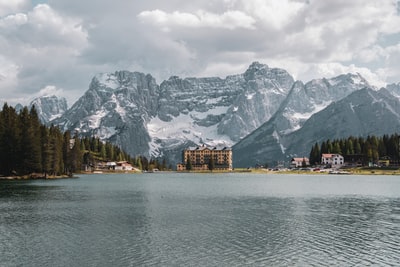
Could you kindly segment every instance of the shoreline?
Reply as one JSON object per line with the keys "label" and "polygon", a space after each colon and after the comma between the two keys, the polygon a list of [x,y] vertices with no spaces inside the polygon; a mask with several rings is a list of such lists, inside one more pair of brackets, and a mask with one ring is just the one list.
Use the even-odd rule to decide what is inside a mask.
{"label": "shoreline", "polygon": [[[312,171],[314,170],[286,169],[277,170],[263,169],[243,169],[239,168],[229,171],[167,171],[165,172],[178,173],[208,174],[240,173],[259,174],[267,174],[265,175],[274,174],[305,175],[400,175],[400,169],[391,169],[369,168],[356,168],[342,169],[337,173],[333,172],[331,174],[329,170]],[[142,174],[143,172],[134,171],[116,172],[112,171],[100,172],[86,172],[82,171],[84,172],[75,173],[71,175],[46,175],[35,173],[27,175],[19,176],[0,176],[0,181],[27,180],[50,180],[59,179],[80,178],[76,175],[82,174],[86,175],[107,174]]]}
{"label": "shoreline", "polygon": [[78,178],[75,174],[71,175],[44,175],[35,173],[35,174],[24,175],[20,176],[15,175],[13,176],[0,176],[0,181],[3,180],[48,180],[61,179],[74,178]]}

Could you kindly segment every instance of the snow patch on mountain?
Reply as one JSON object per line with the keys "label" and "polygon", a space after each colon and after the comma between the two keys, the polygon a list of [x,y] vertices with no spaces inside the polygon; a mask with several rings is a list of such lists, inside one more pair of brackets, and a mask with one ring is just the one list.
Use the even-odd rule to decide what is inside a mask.
{"label": "snow patch on mountain", "polygon": [[253,93],[246,94],[247,101],[248,100],[254,99],[252,98],[257,94],[255,92]]}
{"label": "snow patch on mountain", "polygon": [[106,140],[110,138],[116,134],[117,132],[116,128],[114,127],[102,127],[98,129],[97,136],[102,140]]}
{"label": "snow patch on mountain", "polygon": [[273,138],[274,137],[278,144],[280,144],[280,148],[282,152],[282,154],[284,154],[286,150],[286,149],[283,145],[281,141],[280,143],[280,137],[277,131],[275,130],[272,134]]}
{"label": "snow patch on mountain", "polygon": [[234,142],[226,135],[222,135],[218,134],[217,124],[206,126],[199,125],[198,121],[204,119],[211,115],[218,115],[226,111],[226,107],[218,107],[206,112],[196,112],[196,111],[186,114],[182,113],[176,117],[172,117],[172,120],[167,122],[157,117],[151,119],[147,126],[148,131],[151,138],[150,145],[150,155],[155,157],[160,156],[160,154],[167,144],[171,145],[171,141],[174,146],[189,141],[199,144],[206,143],[204,144],[215,146],[217,145],[232,146]]}
{"label": "snow patch on mountain", "polygon": [[355,107],[352,102],[349,103],[351,111],[354,113],[355,113],[354,107]]}
{"label": "snow patch on mountain", "polygon": [[103,109],[96,112],[96,113],[88,117],[87,120],[90,128],[98,128],[100,127],[102,118],[106,116],[107,115],[107,111]]}

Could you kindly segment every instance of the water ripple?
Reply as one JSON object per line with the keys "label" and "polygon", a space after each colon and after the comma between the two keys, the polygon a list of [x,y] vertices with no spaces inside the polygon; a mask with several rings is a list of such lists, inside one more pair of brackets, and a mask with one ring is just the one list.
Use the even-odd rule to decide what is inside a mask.
{"label": "water ripple", "polygon": [[[349,195],[318,196],[306,194],[286,195],[262,194],[256,189],[270,186],[272,180],[250,176],[240,179],[208,178],[207,183],[197,180],[169,178],[133,178],[129,176],[116,176],[112,184],[109,178],[86,178],[70,181],[9,184],[0,199],[0,250],[3,266],[372,266],[398,266],[400,235],[400,197],[387,196]],[[278,188],[287,186],[288,180]]]}

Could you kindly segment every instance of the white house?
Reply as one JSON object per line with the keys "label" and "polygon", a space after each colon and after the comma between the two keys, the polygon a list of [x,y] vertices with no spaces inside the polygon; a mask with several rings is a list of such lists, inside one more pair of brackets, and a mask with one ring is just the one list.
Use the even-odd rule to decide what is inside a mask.
{"label": "white house", "polygon": [[321,160],[321,164],[324,165],[329,165],[333,168],[339,168],[343,166],[344,164],[344,158],[342,155],[338,154],[322,154]]}
{"label": "white house", "polygon": [[125,161],[121,161],[116,163],[115,170],[122,171],[131,171],[133,170],[133,166],[129,163]]}
{"label": "white house", "polygon": [[310,165],[309,159],[307,157],[304,157],[300,158],[292,158],[291,163],[291,167],[296,168],[301,167],[305,167]]}

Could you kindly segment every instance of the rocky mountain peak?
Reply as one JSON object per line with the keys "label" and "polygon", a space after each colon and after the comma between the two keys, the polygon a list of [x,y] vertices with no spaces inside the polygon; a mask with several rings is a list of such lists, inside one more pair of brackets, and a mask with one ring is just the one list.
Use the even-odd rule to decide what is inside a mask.
{"label": "rocky mountain peak", "polygon": [[45,96],[37,97],[30,102],[29,107],[30,109],[33,105],[36,108],[39,118],[43,123],[47,123],[61,116],[67,111],[68,107],[66,99],[62,97],[58,97],[54,95],[49,95]]}

